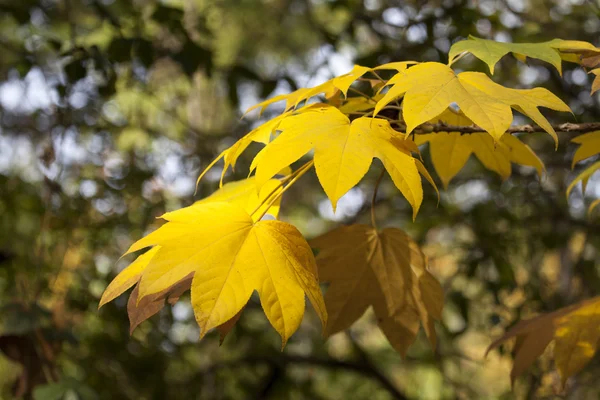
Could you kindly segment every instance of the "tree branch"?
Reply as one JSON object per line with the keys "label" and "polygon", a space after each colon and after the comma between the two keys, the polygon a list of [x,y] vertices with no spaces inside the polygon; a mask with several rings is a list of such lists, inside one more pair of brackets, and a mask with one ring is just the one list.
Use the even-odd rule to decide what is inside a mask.
{"label": "tree branch", "polygon": [[339,369],[354,372],[377,381],[381,386],[391,394],[392,398],[399,400],[408,400],[408,398],[393,385],[388,378],[384,376],[381,372],[369,365],[356,363],[330,358],[320,358],[308,356],[285,354],[281,354],[281,356],[251,356],[240,359],[223,362],[214,364],[199,373],[200,377],[214,374],[217,370],[225,368],[236,368],[245,365],[251,365],[262,364],[273,365],[279,368],[285,368],[285,366],[290,364],[301,365],[311,365],[331,369]]}
{"label": "tree branch", "polygon": [[[485,130],[476,126],[460,126],[450,125],[443,123],[436,124],[424,124],[410,133],[423,134],[441,132],[457,132],[465,134],[478,133],[485,133]],[[595,131],[600,131],[600,122],[594,122],[590,123],[584,123],[576,124],[572,123],[552,124],[553,129],[557,132],[580,133],[585,133]],[[507,129],[506,132],[512,134],[522,132],[528,133],[541,132],[546,132],[543,128],[537,125],[526,124],[526,125],[515,126]]]}

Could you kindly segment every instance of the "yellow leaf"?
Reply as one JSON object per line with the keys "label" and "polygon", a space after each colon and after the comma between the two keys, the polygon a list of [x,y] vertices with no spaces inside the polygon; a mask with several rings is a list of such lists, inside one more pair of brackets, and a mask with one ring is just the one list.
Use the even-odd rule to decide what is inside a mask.
{"label": "yellow leaf", "polygon": [[431,342],[435,344],[435,333],[432,320],[440,318],[443,301],[443,292],[441,286],[426,269],[426,260],[416,243],[399,229],[387,228],[380,232],[369,226],[363,225],[351,225],[336,229],[309,242],[318,250],[317,260],[321,281],[331,283],[324,297],[329,316],[324,336],[329,336],[347,328],[372,305],[381,328],[395,348],[403,355],[414,339],[420,320]]}
{"label": "yellow leaf", "polygon": [[140,256],[127,267],[118,274],[105,290],[100,300],[99,307],[101,307],[105,304],[115,299],[138,282],[143,272],[147,267],[150,261],[160,248],[155,247]]}
{"label": "yellow leaf", "polygon": [[563,380],[563,385],[567,378],[579,372],[594,356],[600,340],[600,297],[597,301],[585,305],[560,318],[557,322],[558,326],[555,333],[555,346],[554,350],[556,366]]}
{"label": "yellow leaf", "polygon": [[266,107],[274,103],[285,100],[286,101],[285,112],[296,107],[301,102],[317,95],[324,93],[327,98],[331,97],[335,91],[340,90],[346,96],[348,90],[352,83],[371,69],[356,64],[350,72],[329,80],[313,88],[301,88],[289,94],[283,95],[279,95],[250,107],[245,113],[246,114],[256,109],[260,108],[261,115]]}
{"label": "yellow leaf", "polygon": [[593,79],[590,96],[591,95],[593,95],[596,91],[600,90],[600,68],[596,68],[591,71],[590,72],[597,76]]}
{"label": "yellow leaf", "polygon": [[567,105],[546,89],[540,88],[525,90],[509,89],[495,83],[485,74],[473,72],[465,72],[457,75],[446,65],[432,62],[417,65],[397,74],[388,81],[388,85],[393,85],[374,109],[375,115],[392,101],[403,96],[403,116],[409,133],[419,125],[432,119],[445,112],[452,103],[456,103],[467,118],[492,135],[497,142],[512,122],[511,106],[532,119],[557,140],[556,134],[552,127],[539,111],[537,107],[541,106],[561,111],[570,111]]}
{"label": "yellow leaf", "polygon": [[161,246],[141,275],[138,303],[145,297],[172,287],[190,274],[194,274],[191,289],[192,306],[203,336],[211,329],[226,323],[244,307],[253,291],[257,290],[264,310],[270,322],[280,334],[284,345],[293,332],[297,329],[304,313],[304,295],[308,296],[325,326],[327,317],[318,283],[316,267],[311,249],[296,228],[284,222],[263,220],[255,223],[247,212],[237,206],[226,203],[208,203],[195,205],[162,215],[167,223],[132,245],[128,252],[149,246]]}
{"label": "yellow leaf", "polygon": [[404,140],[404,135],[393,130],[387,121],[381,119],[359,118],[350,123],[349,119],[334,107],[323,107],[285,118],[280,125],[281,134],[267,146],[257,154],[251,166],[251,170],[256,169],[257,184],[259,187],[282,168],[296,161],[313,149],[316,173],[323,188],[330,199],[335,210],[338,200],[350,189],[356,185],[367,172],[374,157],[379,158],[391,176],[394,183],[413,207],[413,218],[415,217],[421,204],[423,195],[420,176],[414,159],[410,154],[410,150],[417,150],[413,143]]}
{"label": "yellow leaf", "polygon": [[[254,212],[253,217],[255,220],[265,213],[267,213],[277,217],[279,213],[281,198],[277,199],[266,211],[268,204],[264,204],[269,197],[282,189],[281,182],[277,179],[272,179],[266,182],[260,189],[260,196],[256,187],[255,176],[250,178],[238,181],[231,182],[226,184],[221,188],[207,197],[194,203],[195,205],[204,204],[210,202],[225,202],[234,204],[242,208],[249,213]],[[262,207],[257,210],[260,205]]]}
{"label": "yellow leaf", "polygon": [[594,131],[578,136],[571,140],[571,142],[581,145],[574,154],[572,164],[573,169],[576,163],[600,153],[600,131]]}
{"label": "yellow leaf", "polygon": [[598,170],[600,170],[600,160],[591,165],[582,172],[571,182],[567,188],[566,195],[568,197],[573,189],[577,184],[580,180],[582,183],[582,192],[585,193],[587,183],[590,177]]}
{"label": "yellow leaf", "polygon": [[517,324],[489,346],[488,352],[513,337],[517,339],[513,352],[515,353],[513,370],[511,372],[511,381],[527,370],[542,353],[551,341],[555,340],[554,356],[557,367],[564,383],[568,378],[581,370],[593,357],[600,340],[600,296],[531,319],[522,321]]}
{"label": "yellow leaf", "polygon": [[[486,168],[497,173],[504,179],[508,178],[511,173],[511,162],[534,167],[540,176],[544,169],[543,163],[528,146],[515,137],[508,133],[504,134],[498,143],[494,143],[490,135],[480,133],[462,134],[458,132],[440,132],[422,135],[416,135],[415,141],[419,145],[429,141],[431,159],[437,173],[446,188],[451,180],[464,166],[473,153]],[[429,121],[433,123],[443,123],[454,126],[469,126],[473,123],[460,112],[456,113],[448,109],[438,117]]]}

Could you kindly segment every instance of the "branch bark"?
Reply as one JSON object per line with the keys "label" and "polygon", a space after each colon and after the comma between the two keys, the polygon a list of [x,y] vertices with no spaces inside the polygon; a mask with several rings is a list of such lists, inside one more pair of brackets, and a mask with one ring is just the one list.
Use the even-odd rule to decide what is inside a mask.
{"label": "branch bark", "polygon": [[[465,134],[478,133],[485,133],[485,130],[476,126],[460,126],[450,125],[442,123],[436,124],[424,124],[412,131],[416,134],[423,134],[441,132],[457,132]],[[553,129],[557,132],[578,133],[584,133],[596,131],[600,131],[600,122],[593,122],[589,123],[584,123],[576,124],[572,123],[552,124]],[[545,132],[543,128],[537,125],[527,124],[518,126],[510,127],[506,132],[512,134],[522,132],[526,133]]]}

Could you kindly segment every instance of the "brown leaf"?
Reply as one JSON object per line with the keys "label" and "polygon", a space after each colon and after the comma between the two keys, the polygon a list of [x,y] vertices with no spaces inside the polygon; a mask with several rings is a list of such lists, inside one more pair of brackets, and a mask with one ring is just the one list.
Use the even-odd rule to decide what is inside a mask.
{"label": "brown leaf", "polygon": [[193,272],[171,287],[160,292],[146,296],[138,301],[139,285],[139,281],[136,285],[129,298],[127,308],[130,324],[130,335],[134,331],[136,327],[144,321],[156,314],[165,306],[165,299],[172,305],[176,303],[181,295],[190,288],[193,276]]}
{"label": "brown leaf", "polygon": [[516,343],[513,351],[514,355],[514,364],[511,373],[511,381],[513,385],[516,377],[525,372],[544,351],[551,341],[555,340],[554,358],[563,382],[583,368],[593,357],[600,340],[600,296],[530,319],[518,323],[490,345],[486,353],[495,348],[509,339],[516,338]]}

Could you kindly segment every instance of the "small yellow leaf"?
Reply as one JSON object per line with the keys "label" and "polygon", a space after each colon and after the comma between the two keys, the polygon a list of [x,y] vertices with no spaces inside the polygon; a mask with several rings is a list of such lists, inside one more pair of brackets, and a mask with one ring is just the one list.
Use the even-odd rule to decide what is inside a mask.
{"label": "small yellow leaf", "polygon": [[433,321],[440,318],[443,301],[443,292],[441,286],[426,269],[426,260],[416,243],[400,230],[393,228],[387,228],[380,232],[369,226],[363,225],[352,225],[336,229],[310,241],[311,245],[319,250],[317,258],[321,280],[330,284],[325,296],[325,302],[330,316],[324,335],[329,336],[347,328],[372,305],[380,326],[396,350],[404,355],[408,347],[414,341],[420,320],[433,346],[435,343],[435,331],[433,327]]}
{"label": "small yellow leaf", "polygon": [[344,194],[358,183],[368,170],[374,157],[379,158],[391,176],[394,183],[413,207],[414,218],[421,204],[423,195],[420,176],[415,160],[410,154],[411,150],[418,150],[412,142],[403,140],[405,135],[393,130],[387,121],[381,119],[359,118],[350,123],[349,119],[334,107],[323,107],[288,117],[280,123],[281,134],[260,152],[256,156],[251,166],[251,170],[256,170],[258,188],[282,168],[296,161],[311,150],[315,150],[314,158],[317,175],[322,186],[332,203],[334,211],[338,201]]}
{"label": "small yellow leaf", "polygon": [[224,324],[232,318],[244,307],[253,291],[257,290],[264,310],[270,322],[280,334],[284,345],[293,332],[297,329],[304,313],[304,295],[308,296],[325,327],[327,316],[318,283],[316,267],[311,249],[294,226],[278,221],[259,221],[255,223],[247,212],[233,204],[209,202],[188,207],[162,215],[169,222],[131,246],[129,252],[148,246],[161,246],[141,275],[138,303],[146,296],[161,292],[172,287],[190,274],[194,274],[191,289],[192,306],[203,337],[209,330]]}
{"label": "small yellow leaf", "polygon": [[250,107],[245,113],[246,114],[256,109],[260,108],[261,115],[265,108],[274,103],[285,100],[286,101],[285,112],[298,106],[299,103],[317,95],[324,93],[326,98],[330,98],[338,89],[346,95],[348,90],[352,83],[371,69],[356,64],[350,72],[329,80],[313,88],[301,88],[289,94],[283,95],[279,95]]}
{"label": "small yellow leaf", "polygon": [[600,68],[596,68],[591,71],[590,72],[597,76],[593,79],[590,96],[591,95],[593,95],[596,91],[600,90]]}
{"label": "small yellow leaf", "polygon": [[574,154],[572,164],[573,169],[576,163],[600,153],[600,131],[594,131],[578,136],[571,140],[571,142],[581,145]]}
{"label": "small yellow leaf", "polygon": [[567,188],[566,194],[568,198],[573,189],[577,184],[580,180],[582,183],[582,192],[585,193],[587,183],[590,177],[598,170],[600,170],[600,160],[591,165],[582,172],[571,182]]}

